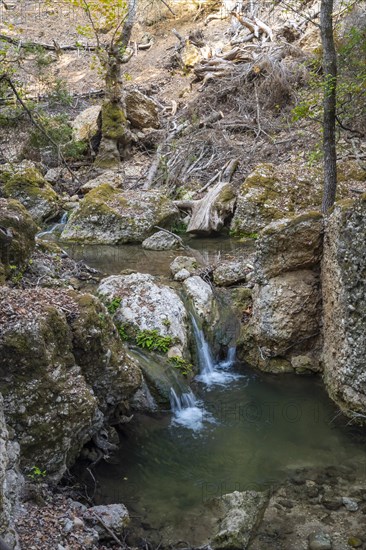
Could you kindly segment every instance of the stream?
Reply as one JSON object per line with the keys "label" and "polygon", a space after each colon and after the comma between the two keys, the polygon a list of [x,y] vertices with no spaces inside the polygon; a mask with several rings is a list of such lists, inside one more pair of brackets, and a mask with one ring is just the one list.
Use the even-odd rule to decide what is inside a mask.
{"label": "stream", "polygon": [[[218,360],[215,356],[193,316],[191,320],[196,343],[199,371],[188,391],[171,390],[171,411],[162,411],[152,414],[136,414],[130,423],[122,427],[120,448],[108,462],[100,462],[93,471],[96,481],[95,498],[98,504],[123,502],[129,509],[135,529],[139,529],[151,540],[159,541],[163,537],[194,541],[193,525],[200,529],[198,518],[204,504],[211,498],[235,491],[269,489],[301,468],[322,468],[330,466],[350,465],[355,469],[362,469],[366,458],[363,441],[354,436],[355,430],[340,417],[338,409],[328,397],[319,377],[290,375],[276,376],[255,372],[246,365],[236,360],[234,346],[228,349],[226,358]],[[94,267],[101,269],[109,257],[109,273],[116,273],[125,268],[139,269],[146,252],[139,247],[82,247],[76,246],[67,247],[68,254],[78,260],[82,258]],[[169,253],[149,252],[149,262],[143,267],[153,274],[166,274],[168,262],[181,252],[171,251]],[[231,253],[239,244],[229,240],[212,240],[206,252],[213,257],[219,253]],[[193,245],[199,250],[202,243],[198,240]]]}

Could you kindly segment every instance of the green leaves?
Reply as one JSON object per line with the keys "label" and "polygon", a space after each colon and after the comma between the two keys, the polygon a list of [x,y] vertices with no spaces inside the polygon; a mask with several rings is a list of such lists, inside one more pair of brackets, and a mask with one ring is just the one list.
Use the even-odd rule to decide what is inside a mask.
{"label": "green leaves", "polygon": [[139,347],[144,348],[150,351],[156,351],[166,353],[173,344],[175,340],[169,336],[163,336],[159,334],[158,330],[154,329],[155,330],[145,330],[139,331],[136,337],[136,342]]}

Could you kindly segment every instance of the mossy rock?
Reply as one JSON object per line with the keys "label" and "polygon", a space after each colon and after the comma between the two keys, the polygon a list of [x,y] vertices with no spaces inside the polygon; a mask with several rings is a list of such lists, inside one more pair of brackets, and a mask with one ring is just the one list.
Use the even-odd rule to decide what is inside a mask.
{"label": "mossy rock", "polygon": [[22,204],[15,200],[0,198],[0,263],[3,267],[3,276],[7,277],[17,269],[21,269],[26,265],[35,245],[35,236],[38,229],[32,218]]}
{"label": "mossy rock", "polygon": [[114,188],[108,184],[103,184],[89,192],[81,203],[79,208],[72,213],[62,234],[61,239],[67,241],[103,244],[120,244],[132,242],[141,242],[154,232],[155,226],[169,227],[179,216],[178,210],[170,199],[163,193],[156,191],[145,192],[141,191],[122,191]]}
{"label": "mossy rock", "polygon": [[[303,166],[292,163],[282,165],[266,164],[259,164],[255,169],[246,179],[240,188],[235,212],[230,229],[232,235],[241,237],[256,233],[270,223],[277,220],[305,212],[319,210],[321,205],[323,192],[323,179],[322,170],[318,167],[308,167],[304,170]],[[341,182],[338,186],[337,199],[340,199],[347,195],[347,186]]]}
{"label": "mossy rock", "polygon": [[125,139],[126,133],[127,118],[123,108],[121,104],[107,101],[103,104],[102,109],[102,134],[104,138],[116,141],[121,142]]}
{"label": "mossy rock", "polygon": [[29,212],[35,221],[39,223],[55,216],[59,210],[59,197],[42,175],[31,163],[27,163],[26,165],[13,168],[8,165],[0,171],[0,186],[2,193],[5,197],[19,200]]}

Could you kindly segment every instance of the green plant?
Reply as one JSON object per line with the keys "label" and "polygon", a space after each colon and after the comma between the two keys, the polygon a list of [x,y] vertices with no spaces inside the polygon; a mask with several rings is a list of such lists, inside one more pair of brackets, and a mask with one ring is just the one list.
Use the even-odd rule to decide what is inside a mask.
{"label": "green plant", "polygon": [[127,325],[125,324],[120,324],[122,325],[117,325],[117,330],[121,339],[124,341],[126,341],[130,339],[130,338],[126,330]]}
{"label": "green plant", "polygon": [[179,371],[183,376],[187,376],[191,374],[193,369],[193,365],[191,364],[183,358],[179,356],[174,356],[169,359],[169,363],[175,368],[179,370]]}
{"label": "green plant", "polygon": [[173,344],[175,340],[170,336],[163,336],[159,334],[158,330],[146,330],[138,331],[136,338],[136,344],[140,347],[147,349],[150,351],[158,351],[164,353],[166,353]]}
{"label": "green plant", "polygon": [[42,470],[37,466],[33,466],[30,471],[26,476],[34,481],[40,482],[46,475],[46,470]]}
{"label": "green plant", "polygon": [[121,303],[122,299],[119,297],[115,297],[110,301],[106,303],[106,307],[109,313],[112,315],[116,312]]}
{"label": "green plant", "polygon": [[163,325],[168,328],[171,326],[171,321],[168,319],[164,319],[162,322]]}

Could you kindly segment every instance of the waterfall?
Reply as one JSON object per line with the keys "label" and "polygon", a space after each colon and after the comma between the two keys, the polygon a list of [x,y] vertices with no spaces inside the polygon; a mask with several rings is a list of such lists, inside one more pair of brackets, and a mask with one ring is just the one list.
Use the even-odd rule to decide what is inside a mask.
{"label": "waterfall", "polygon": [[52,234],[57,230],[60,234],[63,228],[63,227],[66,223],[67,222],[68,212],[64,212],[61,217],[59,222],[56,223],[48,229],[41,232],[36,235],[37,238]]}
{"label": "waterfall", "polygon": [[172,387],[170,393],[170,402],[173,415],[172,424],[186,427],[194,431],[200,431],[203,427],[203,419],[209,420],[207,413],[203,409],[191,390],[178,395]]}
{"label": "waterfall", "polygon": [[227,357],[221,361],[215,361],[212,354],[212,351],[204,335],[203,330],[199,329],[197,322],[193,315],[191,315],[193,329],[198,357],[200,372],[200,374],[196,377],[198,381],[202,382],[208,386],[215,385],[225,385],[240,377],[240,375],[233,372],[229,372],[231,367],[235,364],[236,347],[229,347],[228,350]]}

